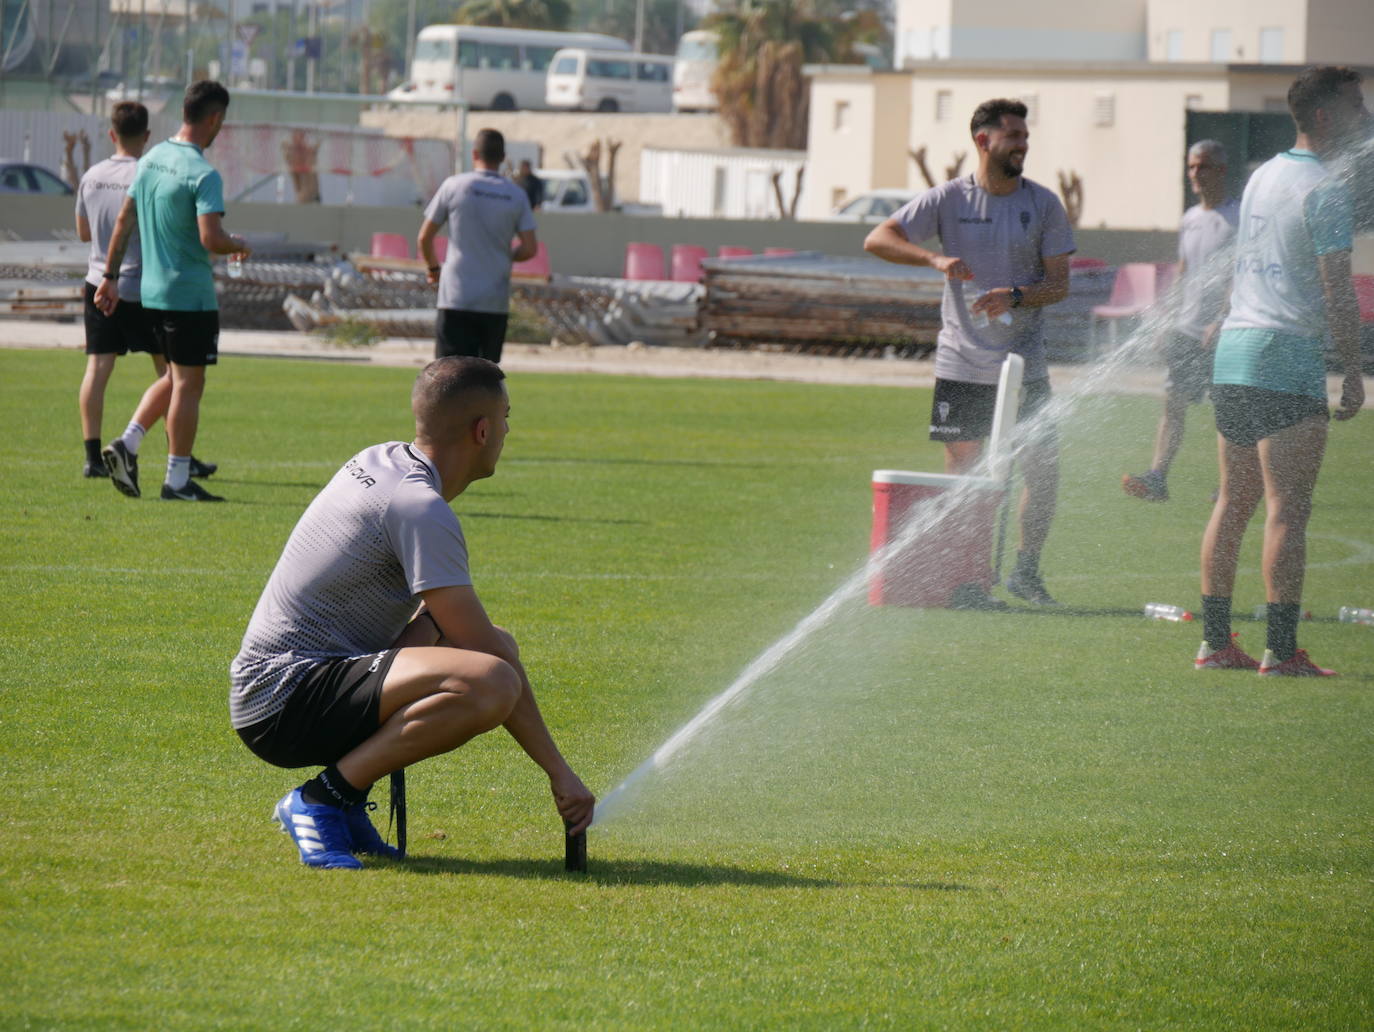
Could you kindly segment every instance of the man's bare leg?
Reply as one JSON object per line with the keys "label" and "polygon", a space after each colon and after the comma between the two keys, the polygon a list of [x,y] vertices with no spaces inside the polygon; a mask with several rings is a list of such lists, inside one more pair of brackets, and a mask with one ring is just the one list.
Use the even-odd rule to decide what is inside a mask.
{"label": "man's bare leg", "polygon": [[1201,588],[1203,607],[1203,640],[1211,649],[1220,650],[1231,646],[1231,604],[1239,552],[1246,528],[1263,494],[1264,485],[1257,448],[1237,445],[1218,433],[1219,494],[1204,534],[1201,550]]}
{"label": "man's bare leg", "polygon": [[87,358],[87,363],[79,391],[79,402],[83,439],[100,439],[104,396],[117,356],[113,354],[89,354]]}

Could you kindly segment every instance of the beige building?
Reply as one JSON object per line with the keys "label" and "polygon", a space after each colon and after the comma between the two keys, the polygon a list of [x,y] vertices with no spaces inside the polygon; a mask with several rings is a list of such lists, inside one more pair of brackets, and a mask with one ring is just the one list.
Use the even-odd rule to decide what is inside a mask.
{"label": "beige building", "polygon": [[1236,63],[1335,64],[1364,64],[1374,58],[1374,3],[1369,0],[1206,0],[1148,0],[1148,60],[1157,61]]}
{"label": "beige building", "polygon": [[1172,62],[1015,64],[941,60],[899,72],[874,72],[850,66],[812,67],[806,182],[797,216],[821,218],[855,195],[878,188],[906,188],[914,195],[928,186],[910,153],[924,148],[927,169],[938,183],[954,165],[968,173],[976,161],[968,123],[975,107],[992,97],[1014,97],[1027,104],[1031,138],[1025,174],[1057,191],[1060,173],[1077,174],[1083,183],[1083,228],[1174,229],[1186,204],[1182,173],[1189,111],[1287,111],[1286,95],[1300,65],[1225,65]]}
{"label": "beige building", "polygon": [[894,67],[901,69],[928,60],[1137,61],[1146,59],[1146,0],[1050,0],[1030,5],[1021,0],[896,0],[896,25]]}

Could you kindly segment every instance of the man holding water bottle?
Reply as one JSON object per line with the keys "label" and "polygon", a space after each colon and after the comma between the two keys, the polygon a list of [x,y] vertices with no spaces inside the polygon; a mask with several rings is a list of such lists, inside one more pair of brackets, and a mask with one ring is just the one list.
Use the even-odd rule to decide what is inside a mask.
{"label": "man holding water bottle", "polygon": [[[1014,100],[993,99],[978,106],[969,125],[978,154],[977,170],[924,192],[872,231],[865,240],[865,250],[889,262],[936,268],[946,277],[935,363],[936,380],[929,437],[945,445],[945,472],[964,475],[972,470],[990,433],[1001,366],[1009,351],[1022,356],[1026,365],[1018,420],[1028,421],[1048,404],[1050,392],[1040,309],[1063,300],[1069,291],[1069,257],[1076,248],[1064,205],[1052,191],[1022,176],[1029,136],[1026,105]],[[1016,567],[1005,583],[1009,593],[1035,605],[1056,605],[1043,584],[1038,561],[1056,509],[1059,441],[1053,424],[1036,420],[1021,455],[1025,483],[1020,510],[1020,543]],[[975,608],[1003,608],[1001,601],[986,595]],[[920,242],[938,238],[942,251],[926,250]]]}
{"label": "man holding water bottle", "polygon": [[[177,134],[144,154],[117,220],[107,256],[103,281],[96,291],[93,303],[108,316],[119,303],[117,281],[128,242],[136,225],[142,248],[142,299],[160,349],[169,363],[172,388],[167,414],[168,462],[162,500],[223,501],[190,479],[193,446],[208,366],[217,363],[218,309],[211,263],[212,254],[247,256],[250,247],[239,237],[226,234],[221,223],[224,212],[222,179],[202,155],[222,129],[229,104],[229,93],[219,82],[201,81],[189,86],[183,100],[183,123]],[[147,426],[136,413],[130,429],[101,453],[117,490],[131,497],[138,497],[137,440],[125,440],[131,431],[141,439],[138,427]]]}

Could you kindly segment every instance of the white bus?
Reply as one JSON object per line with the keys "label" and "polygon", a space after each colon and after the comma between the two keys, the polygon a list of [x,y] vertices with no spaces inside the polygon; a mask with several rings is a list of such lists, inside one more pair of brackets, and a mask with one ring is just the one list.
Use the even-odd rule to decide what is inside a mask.
{"label": "white bus", "polygon": [[546,102],[552,108],[614,112],[668,113],[673,110],[673,58],[669,56],[582,48],[566,48],[557,52],[547,74]]}
{"label": "white bus", "polygon": [[555,54],[562,48],[576,46],[611,51],[630,51],[630,44],[614,37],[591,33],[574,33],[478,26],[443,24],[426,26],[418,34],[408,82],[388,93],[390,99],[415,103],[440,104],[464,101],[474,109],[510,110],[546,108],[546,72]]}
{"label": "white bus", "polygon": [[679,41],[674,72],[672,106],[676,112],[713,111],[718,108],[718,101],[711,87],[711,82],[718,60],[718,35],[712,30],[694,30],[683,34]]}

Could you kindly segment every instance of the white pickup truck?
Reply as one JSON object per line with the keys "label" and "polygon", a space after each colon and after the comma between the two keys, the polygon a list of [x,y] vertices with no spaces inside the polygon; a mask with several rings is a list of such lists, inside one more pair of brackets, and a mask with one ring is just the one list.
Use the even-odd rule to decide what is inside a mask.
{"label": "white pickup truck", "polygon": [[[596,208],[589,177],[585,171],[570,169],[553,169],[539,168],[535,173],[544,183],[545,192],[542,210],[548,212],[571,213],[596,213]],[[628,214],[655,215],[662,214],[661,206],[626,203],[615,203],[613,210]]]}

